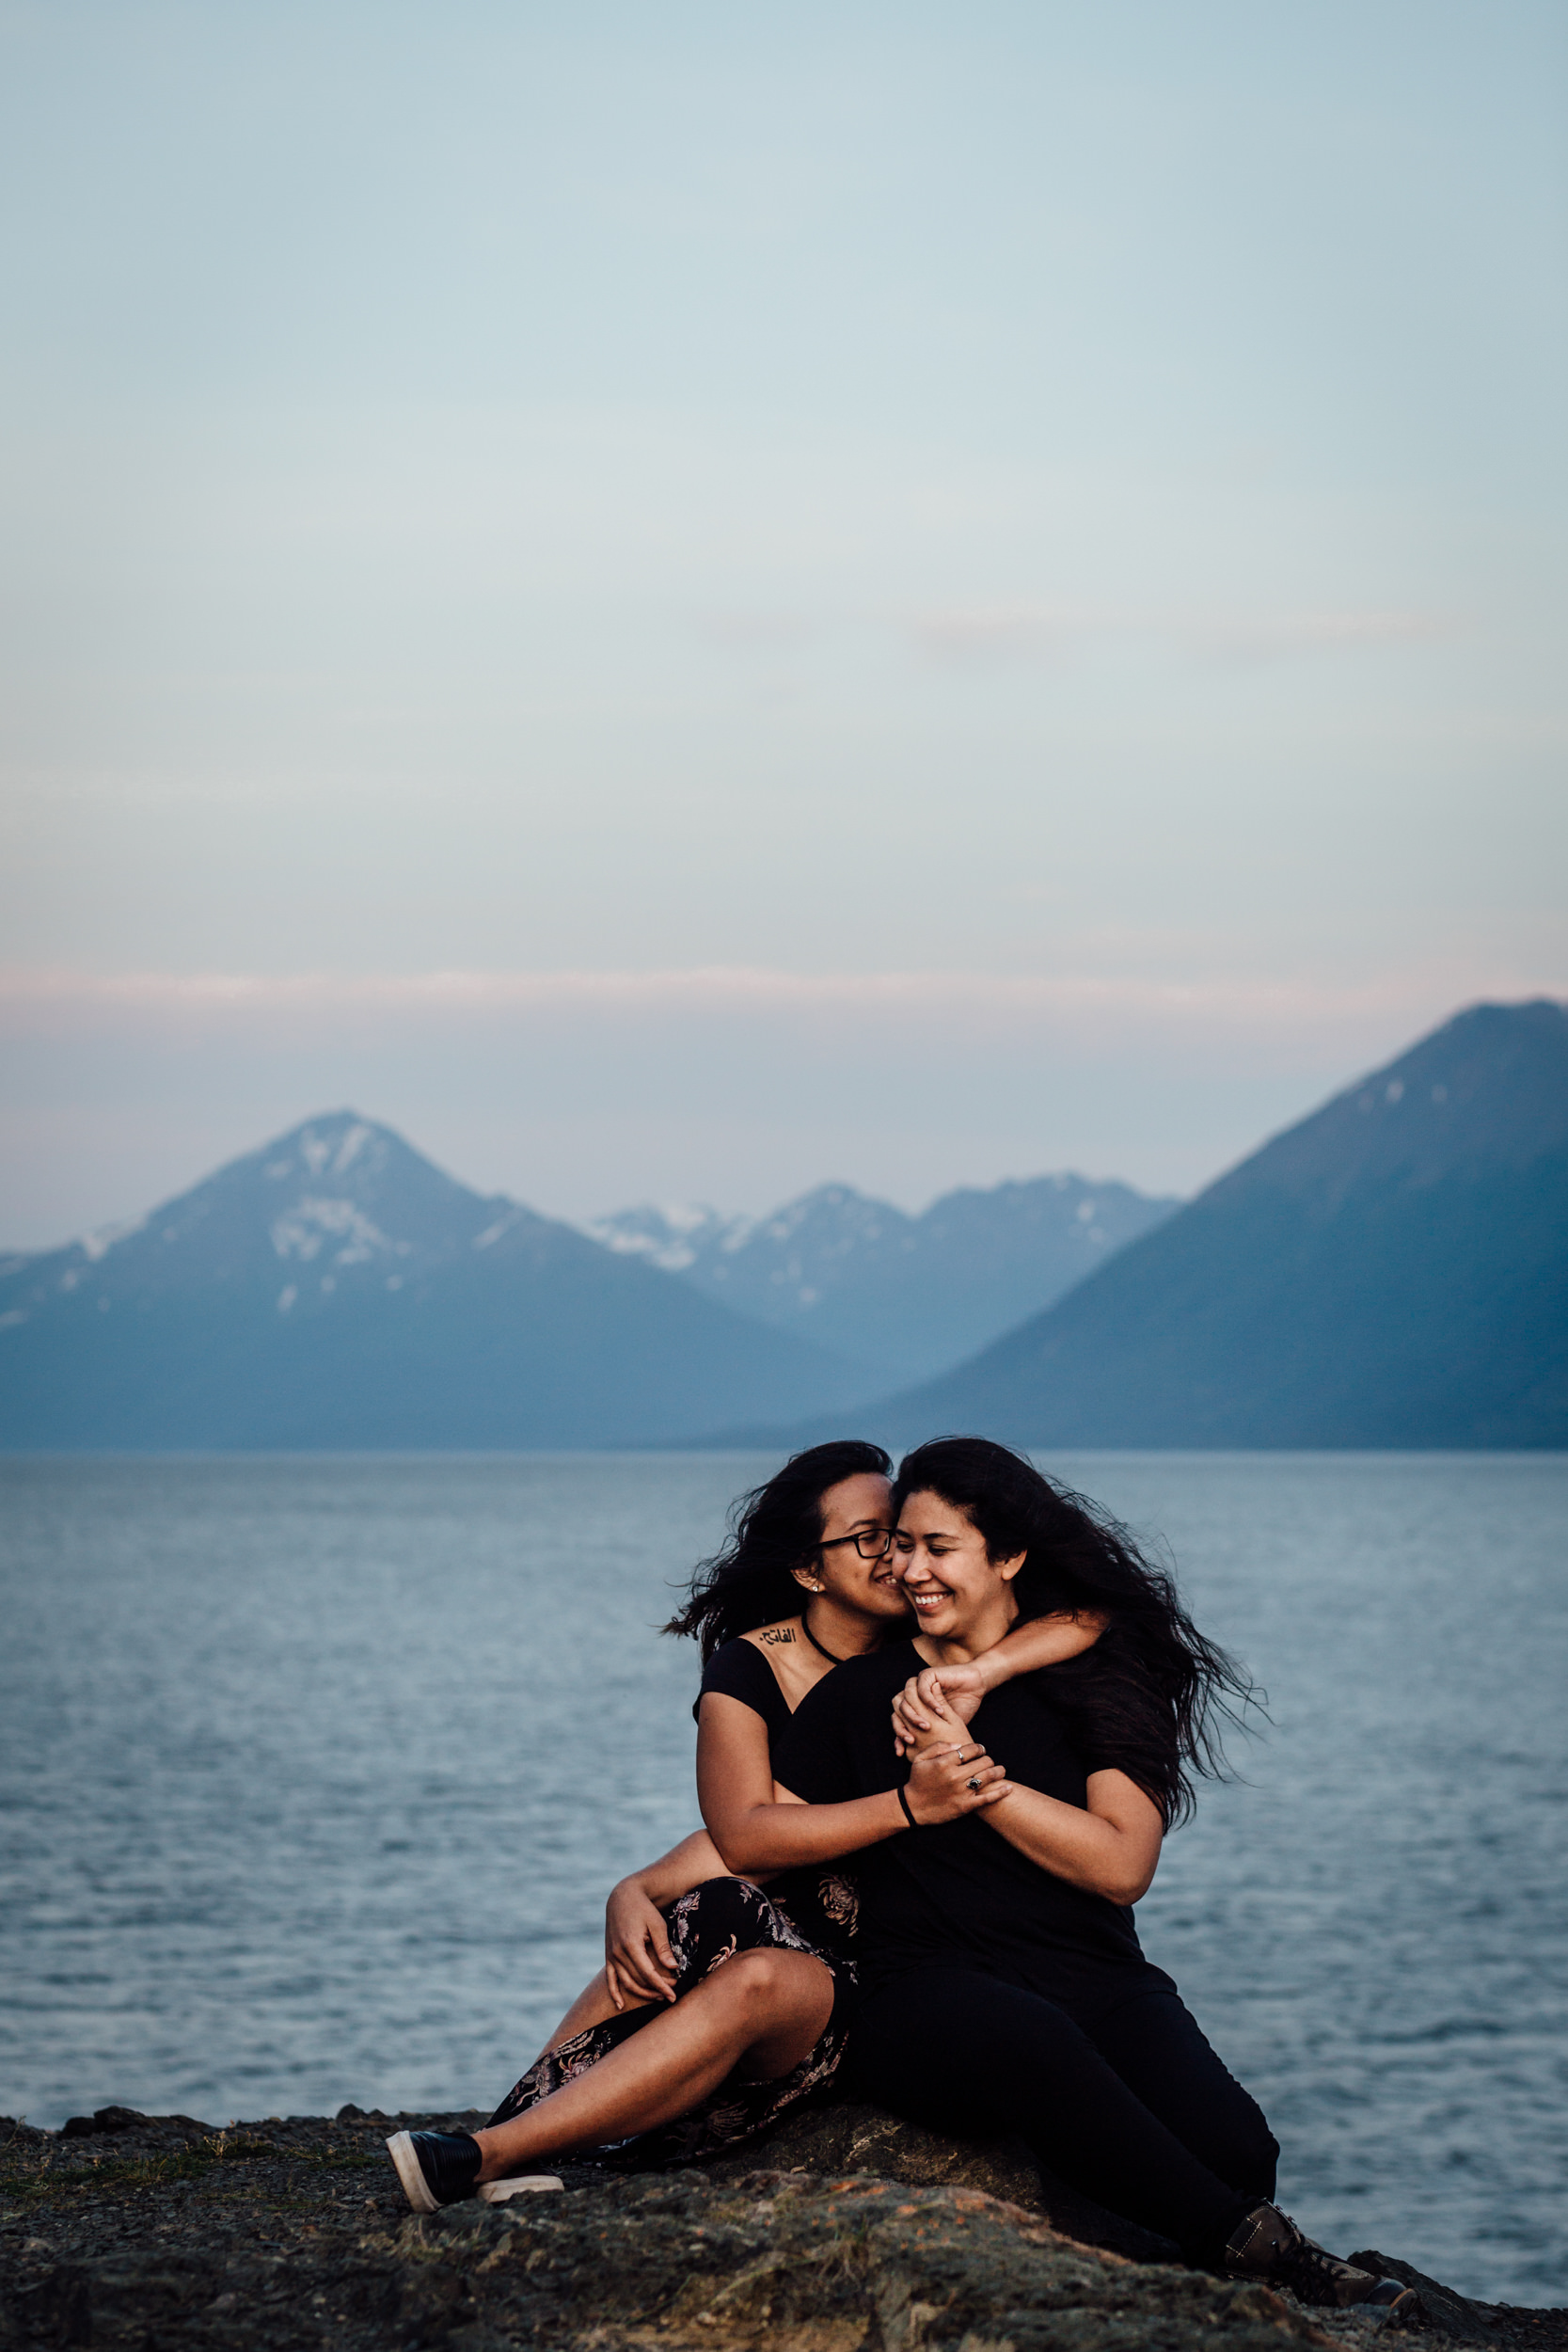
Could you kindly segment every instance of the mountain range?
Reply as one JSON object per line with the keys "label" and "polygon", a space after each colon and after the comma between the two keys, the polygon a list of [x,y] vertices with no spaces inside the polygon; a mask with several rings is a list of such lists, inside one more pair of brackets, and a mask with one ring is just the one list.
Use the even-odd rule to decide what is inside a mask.
{"label": "mountain range", "polygon": [[655,1265],[613,1252],[568,1226],[462,1186],[388,1130],[346,1111],[317,1119],[231,1164],[129,1230],[0,1263],[0,1442],[10,1448],[558,1448],[670,1443],[729,1416],[742,1393],[769,1420],[850,1401],[865,1379],[809,1342],[742,1318]]}
{"label": "mountain range", "polygon": [[699,1212],[627,1211],[585,1232],[459,1184],[388,1129],[347,1111],[310,1120],[121,1231],[0,1261],[0,1445],[9,1449],[577,1448],[706,1443],[790,1444],[850,1427],[902,1442],[944,1428],[976,1428],[1024,1445],[1193,1447],[1568,1447],[1568,1008],[1544,1001],[1472,1008],[1259,1151],[1183,1207],[1068,1176],[950,1194],[919,1217],[829,1185],[752,1225]]}
{"label": "mountain range", "polygon": [[855,1411],[853,1426],[903,1440],[941,1429],[977,1429],[1024,1446],[1193,1448],[1469,1448],[1568,1446],[1568,1007],[1541,1001],[1473,1007],[1276,1138],[1114,1257],[1059,1301],[946,1375]]}
{"label": "mountain range", "polygon": [[1065,1293],[1117,1249],[1163,1220],[1180,1204],[1114,1182],[1097,1184],[1068,1173],[948,1192],[917,1216],[842,1184],[822,1184],[764,1218],[727,1217],[711,1209],[635,1208],[593,1222],[583,1229],[619,1253],[642,1255],[720,1302],[829,1348],[876,1379],[920,1377],[952,1365]]}
{"label": "mountain range", "polygon": [[1173,1205],[1068,1176],[951,1196],[919,1219],[842,1186],[828,1186],[754,1224],[707,1212],[631,1211],[585,1232],[456,1183],[388,1128],[343,1110],[305,1122],[132,1225],[55,1250],[0,1259],[0,1444],[14,1447],[569,1447],[679,1443],[739,1414],[770,1422],[846,1406],[895,1377],[949,1365],[1067,1287],[1074,1271]]}

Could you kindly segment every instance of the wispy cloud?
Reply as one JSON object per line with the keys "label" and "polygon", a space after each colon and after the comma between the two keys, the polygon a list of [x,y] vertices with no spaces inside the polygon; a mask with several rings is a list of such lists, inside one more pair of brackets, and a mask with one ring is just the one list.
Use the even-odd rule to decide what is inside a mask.
{"label": "wispy cloud", "polygon": [[1460,963],[1359,977],[1321,965],[1262,985],[1195,957],[1111,969],[1087,940],[1074,969],[1046,973],[800,973],[753,966],[367,974],[9,969],[0,975],[0,1051],[13,1103],[0,1137],[0,1237],[16,1246],[50,1243],[173,1194],[198,1174],[319,1108],[347,1103],[392,1123],[482,1187],[577,1217],[645,1199],[707,1199],[758,1213],[830,1176],[917,1207],[946,1187],[1071,1167],[1175,1191],[1192,1187],[1477,995],[1528,994],[1529,977]]}
{"label": "wispy cloud", "polygon": [[805,974],[758,967],[707,966],[675,970],[438,971],[411,974],[90,973],[43,968],[0,970],[0,1027],[12,1036],[83,1031],[130,1023],[139,1027],[387,1023],[413,1020],[456,1025],[562,1020],[847,1020],[868,1025],[1095,1028],[1132,1025],[1293,1034],[1362,1020],[1421,1019],[1475,994],[1528,993],[1517,974],[1421,969],[1348,982],[1318,978],[1269,982],[1232,973],[1185,978],[1088,971],[1027,974],[897,972]]}

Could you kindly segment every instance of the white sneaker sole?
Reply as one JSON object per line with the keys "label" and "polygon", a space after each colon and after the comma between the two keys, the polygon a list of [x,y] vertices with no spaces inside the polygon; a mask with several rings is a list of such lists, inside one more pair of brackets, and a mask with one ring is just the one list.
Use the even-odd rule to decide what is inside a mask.
{"label": "white sneaker sole", "polygon": [[517,2196],[530,2192],[563,2190],[564,2183],[560,2177],[545,2173],[539,2173],[499,2179],[481,2185],[475,2192],[479,2200],[489,2204],[501,2204]]}
{"label": "white sneaker sole", "polygon": [[434,2213],[441,2209],[424,2176],[410,2132],[401,2131],[386,2140],[386,2144],[410,2205],[418,2213]]}

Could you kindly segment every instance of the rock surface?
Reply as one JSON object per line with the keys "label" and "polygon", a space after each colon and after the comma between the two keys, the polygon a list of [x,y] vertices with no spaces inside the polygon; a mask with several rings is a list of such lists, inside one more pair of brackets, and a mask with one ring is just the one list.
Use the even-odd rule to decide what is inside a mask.
{"label": "rock surface", "polygon": [[922,2186],[951,2185],[976,2188],[1045,2217],[1060,2233],[1145,2263],[1171,2263],[1180,2259],[1175,2245],[1099,2206],[1044,2170],[1022,2139],[959,2140],[935,2133],[868,2106],[842,2103],[806,2111],[750,2143],[727,2165],[709,2166],[710,2172],[754,2169],[759,2166],[823,2174],[874,2174]]}
{"label": "rock surface", "polygon": [[[474,2125],[479,2116],[277,2119],[215,2131],[194,2121],[104,2109],[55,2136],[0,2122],[0,2345],[134,2351],[288,2352],[290,2346],[451,2348],[451,2352],[1284,2352],[1289,2345],[1370,2344],[1370,2322],[1302,2311],[1266,2290],[1117,2253],[1062,2228],[1065,2193],[1014,2147],[948,2143],[861,2107],[804,2117],[721,2166],[641,2176],[569,2165],[564,2194],[532,2195],[498,2209],[468,2203],[422,2219],[409,2215],[381,2144],[393,2124]],[[1447,2335],[1566,2352],[1568,2314],[1480,2308],[1437,2288]],[[1413,2352],[1446,2340],[1423,2329],[1399,2338]],[[1110,2218],[1083,2206],[1074,2217],[1094,2232]]]}

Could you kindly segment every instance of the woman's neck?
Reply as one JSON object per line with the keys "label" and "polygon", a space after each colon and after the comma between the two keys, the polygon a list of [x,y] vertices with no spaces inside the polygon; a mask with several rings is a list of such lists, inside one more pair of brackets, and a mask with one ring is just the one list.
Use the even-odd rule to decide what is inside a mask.
{"label": "woman's neck", "polygon": [[824,1595],[813,1595],[801,1613],[801,1622],[810,1643],[836,1661],[872,1651],[879,1645],[883,1631],[879,1622],[839,1605]]}

